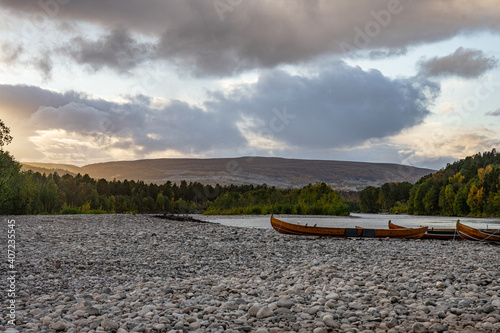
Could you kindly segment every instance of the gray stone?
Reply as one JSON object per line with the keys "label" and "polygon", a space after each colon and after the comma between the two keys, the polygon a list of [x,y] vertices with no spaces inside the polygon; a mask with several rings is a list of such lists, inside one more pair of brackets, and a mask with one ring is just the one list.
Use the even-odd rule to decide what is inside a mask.
{"label": "gray stone", "polygon": [[200,322],[196,322],[198,321],[194,322],[191,322],[189,325],[189,329],[193,331],[198,330],[201,326]]}
{"label": "gray stone", "polygon": [[88,315],[94,316],[98,316],[100,315],[100,311],[97,308],[93,307],[90,307],[86,308],[86,311]]}
{"label": "gray stone", "polygon": [[279,301],[278,299],[277,306],[279,307],[291,309],[295,304],[291,299],[280,299]]}
{"label": "gray stone", "polygon": [[253,317],[256,317],[259,310],[260,310],[260,306],[258,305],[253,305],[253,307],[252,305],[248,311],[248,314]]}
{"label": "gray stone", "polygon": [[332,294],[328,294],[326,297],[326,300],[339,300],[340,298],[340,296],[336,293],[330,293]]}
{"label": "gray stone", "polygon": [[9,327],[11,328],[8,328],[3,332],[8,333],[19,333],[19,331],[17,329],[13,328]]}
{"label": "gray stone", "polygon": [[332,316],[328,315],[326,316],[324,316],[322,320],[325,325],[332,328],[337,327],[337,325],[335,321],[334,321]]}
{"label": "gray stone", "polygon": [[258,328],[256,331],[255,329],[255,333],[269,333],[269,332],[266,328],[260,327],[262,328]]}
{"label": "gray stone", "polygon": [[423,324],[419,322],[412,324],[412,331],[415,333],[427,333],[428,331],[427,327]]}
{"label": "gray stone", "polygon": [[495,307],[490,304],[488,304],[482,307],[482,311],[486,313],[490,313],[494,311],[495,311]]}
{"label": "gray stone", "polygon": [[155,324],[153,325],[153,329],[154,329],[161,332],[162,331],[166,328],[166,325],[164,324]]}
{"label": "gray stone", "polygon": [[273,312],[277,315],[287,314],[289,314],[293,313],[289,310],[291,309],[286,308],[282,307],[284,308],[278,308]]}
{"label": "gray stone", "polygon": [[66,328],[67,327],[65,323],[61,321],[57,321],[57,322],[51,324],[50,326],[53,330],[58,331],[64,331]]}
{"label": "gray stone", "polygon": [[108,319],[103,319],[105,320],[102,320],[100,325],[105,329],[117,330],[119,327],[119,325],[113,321],[112,321]]}
{"label": "gray stone", "polygon": [[266,307],[262,307],[257,313],[256,316],[258,319],[267,318],[273,316],[273,311],[268,308],[270,307],[264,306]]}

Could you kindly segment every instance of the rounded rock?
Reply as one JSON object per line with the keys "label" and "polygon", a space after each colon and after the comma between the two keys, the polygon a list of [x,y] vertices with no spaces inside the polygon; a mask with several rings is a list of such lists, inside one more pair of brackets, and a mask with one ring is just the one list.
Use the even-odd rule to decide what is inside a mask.
{"label": "rounded rock", "polygon": [[248,314],[253,317],[256,317],[259,310],[260,310],[260,306],[256,304],[256,305],[251,306],[249,310],[248,309]]}
{"label": "rounded rock", "polygon": [[66,328],[66,324],[61,321],[57,321],[57,322],[51,324],[50,327],[51,328],[56,331],[64,331]]}
{"label": "rounded rock", "polygon": [[281,308],[287,308],[289,309],[293,307],[294,306],[294,302],[290,299],[281,299],[277,302],[277,306]]}
{"label": "rounded rock", "polygon": [[271,317],[274,314],[273,311],[266,306],[266,307],[261,308],[257,313],[256,316],[259,320],[260,319]]}
{"label": "rounded rock", "polygon": [[418,322],[412,325],[412,331],[415,333],[426,333],[428,332],[428,328],[423,324],[419,322]]}

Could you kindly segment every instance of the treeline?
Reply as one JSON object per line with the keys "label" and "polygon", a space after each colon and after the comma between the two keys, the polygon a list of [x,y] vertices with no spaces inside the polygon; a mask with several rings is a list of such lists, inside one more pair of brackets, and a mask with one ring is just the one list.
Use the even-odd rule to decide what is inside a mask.
{"label": "treeline", "polygon": [[380,188],[368,187],[360,193],[360,207],[363,212],[378,212],[386,210],[392,213],[405,213],[417,215],[473,216],[481,217],[492,216],[500,216],[500,156],[494,148],[491,152],[479,153],[448,165],[443,169],[435,173],[422,178],[413,186],[404,185],[393,183],[385,184]]}
{"label": "treeline", "polygon": [[361,191],[359,195],[359,207],[361,212],[368,213],[378,213],[383,210],[392,213],[407,213],[407,202],[410,196],[410,191],[414,185],[408,182],[403,182],[401,183],[387,183],[379,187],[370,186]]}
{"label": "treeline", "polygon": [[46,214],[111,213],[149,213],[158,212],[181,213],[234,214],[259,214],[276,213],[348,215],[350,210],[337,193],[325,184],[307,186],[301,189],[289,190],[281,190],[265,185],[219,186],[204,185],[198,182],[190,183],[183,181],[178,185],[169,181],[162,185],[146,184],[142,181],[108,181],[104,179],[95,180],[86,174],[73,176],[68,174],[61,176],[56,172],[48,175],[30,171],[22,172],[20,164],[7,152],[0,151],[0,215]]}
{"label": "treeline", "polygon": [[204,212],[209,202],[219,195],[228,191],[246,191],[254,188],[227,186],[226,187],[205,185],[196,182],[188,184],[184,180],[178,185],[169,181],[162,185],[152,184],[146,184],[142,181],[115,180],[111,181],[104,179],[95,180],[86,174],[73,176],[68,174],[61,176],[56,172],[48,175],[30,171],[22,172],[21,167],[8,152],[1,152],[0,157],[0,214],[48,214],[61,213],[65,214],[88,213],[145,213],[154,212],[187,213]]}
{"label": "treeline", "polygon": [[231,215],[246,214],[267,214],[271,213],[278,214],[319,215],[341,215],[346,216],[350,213],[348,205],[341,199],[340,195],[324,183],[309,185],[299,189],[282,190],[271,187],[272,188],[265,187],[240,193],[232,191],[223,194],[210,203],[206,212],[208,214],[227,214]]}

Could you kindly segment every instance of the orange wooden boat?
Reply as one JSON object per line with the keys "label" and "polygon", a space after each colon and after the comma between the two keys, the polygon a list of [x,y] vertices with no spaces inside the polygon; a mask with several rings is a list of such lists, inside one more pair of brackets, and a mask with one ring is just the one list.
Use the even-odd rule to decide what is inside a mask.
{"label": "orange wooden boat", "polygon": [[[434,239],[447,240],[451,240],[455,239],[460,240],[462,239],[456,231],[455,229],[436,229],[432,228],[427,230],[427,231],[422,238],[425,239]],[[388,223],[390,229],[404,229],[407,227],[400,226],[395,224],[390,221]]]}
{"label": "orange wooden boat", "polygon": [[[455,239],[453,240],[470,239],[465,237],[461,237],[457,230],[458,229],[436,229],[432,228],[427,230],[426,234],[421,238],[426,239],[437,239],[446,240]],[[475,229],[485,234],[489,234],[500,235],[500,229]],[[403,229],[407,227],[397,225],[389,221],[389,229]]]}
{"label": "orange wooden boat", "polygon": [[456,228],[458,233],[462,238],[470,240],[483,241],[498,243],[500,243],[500,229],[494,230],[495,229],[482,230],[473,228],[465,225],[457,221]]}
{"label": "orange wooden boat", "polygon": [[276,231],[283,234],[296,235],[321,236],[342,237],[361,237],[384,238],[388,237],[391,238],[400,238],[417,239],[423,237],[428,228],[424,227],[412,229],[407,228],[403,229],[382,229],[356,228],[339,228],[311,226],[291,223],[274,218],[271,214],[271,225]]}

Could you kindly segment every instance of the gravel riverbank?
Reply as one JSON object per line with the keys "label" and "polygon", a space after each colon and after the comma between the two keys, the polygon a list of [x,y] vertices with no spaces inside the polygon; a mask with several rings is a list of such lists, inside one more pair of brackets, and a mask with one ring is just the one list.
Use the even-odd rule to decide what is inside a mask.
{"label": "gravel riverbank", "polygon": [[[311,238],[281,235],[270,229],[251,229],[222,226],[217,224],[172,221],[141,215],[78,215],[74,216],[16,216],[16,329],[20,332],[308,332],[500,332],[500,245],[463,241]],[[0,316],[0,330],[10,329],[7,293],[4,286]],[[4,264],[0,267],[3,277],[7,275],[8,267]],[[7,231],[7,217],[3,217],[2,226]],[[6,244],[6,232],[2,231],[2,244]]]}

